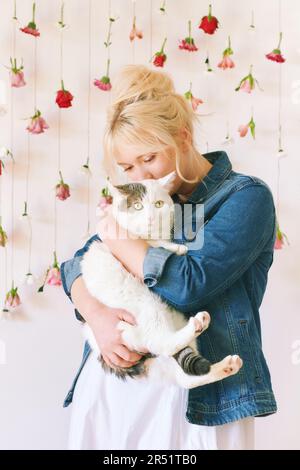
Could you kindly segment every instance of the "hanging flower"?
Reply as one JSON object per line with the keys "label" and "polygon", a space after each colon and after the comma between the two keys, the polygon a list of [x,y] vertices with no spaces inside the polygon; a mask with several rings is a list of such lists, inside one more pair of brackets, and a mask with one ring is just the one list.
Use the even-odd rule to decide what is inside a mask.
{"label": "hanging flower", "polygon": [[107,61],[107,66],[106,75],[102,76],[102,77],[100,80],[96,79],[94,81],[94,85],[100,89],[104,91],[110,91],[112,87],[110,80],[109,73],[109,69],[110,61],[109,57]]}
{"label": "hanging flower", "polygon": [[103,211],[107,206],[112,204],[113,198],[109,191],[108,186],[105,187],[101,189],[101,196],[99,201],[97,205],[96,212],[97,215],[101,215]]}
{"label": "hanging flower", "polygon": [[186,92],[184,94],[185,98],[191,102],[192,108],[195,112],[196,111],[199,105],[199,104],[203,104],[203,102],[201,99],[194,97],[191,90],[192,90],[192,84],[190,81],[190,89]]}
{"label": "hanging flower", "polygon": [[68,28],[68,26],[64,21],[64,2],[62,2],[60,10],[60,17],[58,23],[57,21],[57,25],[61,30],[67,28]]}
{"label": "hanging flower", "polygon": [[240,137],[245,137],[247,134],[250,127],[251,134],[254,140],[255,138],[255,123],[253,119],[253,116],[251,116],[251,119],[248,124],[239,126],[238,131],[240,133]]}
{"label": "hanging flower", "polygon": [[154,56],[153,65],[155,65],[157,67],[163,67],[167,59],[167,55],[164,53],[164,49],[167,38],[164,39],[161,49],[159,50],[161,51],[156,52],[152,58],[152,60]]}
{"label": "hanging flower", "polygon": [[258,87],[262,90],[259,86],[259,84],[257,80],[253,77],[252,72],[253,65],[251,65],[250,68],[249,74],[243,78],[237,88],[235,88],[235,91],[239,91],[239,90],[243,91],[250,94],[255,87],[255,83],[257,83]]}
{"label": "hanging flower", "polygon": [[210,64],[209,55],[207,51],[207,56],[205,60],[206,68],[205,72],[203,73],[210,74],[212,71],[213,73],[213,70]]}
{"label": "hanging flower", "polygon": [[231,40],[229,35],[228,40],[228,46],[223,52],[223,57],[222,61],[218,64],[218,67],[224,70],[234,68],[235,66],[234,62],[233,61],[230,57],[230,55],[233,55],[233,51],[231,47]]}
{"label": "hanging flower", "polygon": [[85,164],[80,167],[80,173],[86,175],[86,176],[90,176],[91,175],[91,171],[89,165],[89,157],[87,157],[87,160]]}
{"label": "hanging flower", "polygon": [[30,119],[31,119],[31,123],[26,128],[30,133],[35,134],[39,134],[44,133],[44,130],[49,128],[49,127],[45,120],[41,115],[41,112],[37,109],[35,113]]}
{"label": "hanging flower", "polygon": [[215,33],[215,32],[218,27],[219,23],[218,19],[211,14],[212,12],[212,7],[213,6],[209,5],[209,11],[208,16],[205,16],[203,17],[199,26],[199,29],[201,29],[206,33],[211,35]]}
{"label": "hanging flower", "polygon": [[195,44],[194,41],[194,40],[191,36],[191,20],[188,21],[188,26],[189,36],[184,39],[180,41],[179,48],[180,49],[190,51],[188,52],[198,51],[198,49]]}
{"label": "hanging flower", "polygon": [[288,238],[287,238],[286,234],[281,231],[279,225],[278,221],[276,219],[276,237],[274,245],[274,249],[282,249],[285,244],[285,241],[289,244]]}
{"label": "hanging flower", "polygon": [[20,215],[19,220],[23,222],[26,221],[27,223],[30,219],[30,218],[27,211],[27,201],[25,201],[24,204],[24,209],[22,214]]}
{"label": "hanging flower", "polygon": [[17,292],[18,288],[19,287],[14,287],[14,283],[12,283],[12,287],[10,291],[6,294],[5,301],[5,307],[9,309],[10,308],[14,308],[18,307],[21,303],[20,297],[19,296]]}
{"label": "hanging flower", "polygon": [[142,31],[137,29],[136,26],[136,16],[134,16],[132,29],[131,30],[129,37],[130,41],[132,41],[136,38],[141,39],[143,38],[143,33]]}
{"label": "hanging flower", "polygon": [[[233,136],[230,135],[229,124],[228,120],[227,123],[227,130],[225,139],[221,142],[224,145],[234,144],[234,140]],[[248,132],[248,127],[247,130]]]}
{"label": "hanging flower", "polygon": [[36,26],[35,19],[35,8],[36,6],[34,1],[33,6],[33,10],[32,21],[30,21],[26,27],[22,28],[20,28],[21,31],[27,34],[28,34],[32,35],[36,37],[40,36],[40,32],[38,30]]}
{"label": "hanging flower", "polygon": [[8,148],[4,147],[1,147],[0,150],[0,177],[2,174],[2,172],[4,169],[5,168],[4,161],[8,160],[8,157],[11,157],[13,160],[13,156],[11,152]]}
{"label": "hanging flower", "polygon": [[57,260],[56,251],[54,251],[54,262],[52,266],[51,266],[47,269],[45,278],[44,283],[38,290],[38,292],[43,292],[43,291],[45,284],[47,284],[53,286],[61,286],[62,284],[61,280],[60,267]]}
{"label": "hanging flower", "polygon": [[266,58],[272,61],[279,63],[283,63],[285,62],[285,58],[283,57],[280,49],[282,38],[282,32],[280,32],[280,37],[279,42],[277,48],[272,51],[271,53],[267,54],[266,53]]}
{"label": "hanging flower", "polygon": [[7,242],[8,237],[7,236],[6,232],[5,232],[1,223],[0,224],[0,246],[5,247]]}
{"label": "hanging flower", "polygon": [[166,5],[166,0],[164,0],[162,4],[159,9],[164,15],[166,12],[166,7],[165,9]]}
{"label": "hanging flower", "polygon": [[26,273],[24,281],[24,284],[29,285],[33,285],[35,280],[35,278],[31,272],[27,272],[29,273]]}
{"label": "hanging flower", "polygon": [[67,108],[72,106],[73,95],[67,90],[65,90],[63,80],[61,80],[61,90],[57,91],[56,102],[60,108]]}
{"label": "hanging flower", "polygon": [[56,196],[58,199],[63,201],[70,197],[70,189],[68,184],[64,183],[61,171],[59,171],[60,178],[60,182],[56,185],[55,190],[56,188]]}
{"label": "hanging flower", "polygon": [[252,9],[251,16],[251,24],[249,26],[249,32],[256,32],[254,21],[254,12]]}
{"label": "hanging flower", "polygon": [[11,67],[9,67],[10,71],[10,79],[11,87],[15,87],[18,88],[22,87],[26,85],[26,83],[24,79],[23,66],[23,60],[22,63],[18,68],[16,58],[12,59],[11,57],[10,59]]}

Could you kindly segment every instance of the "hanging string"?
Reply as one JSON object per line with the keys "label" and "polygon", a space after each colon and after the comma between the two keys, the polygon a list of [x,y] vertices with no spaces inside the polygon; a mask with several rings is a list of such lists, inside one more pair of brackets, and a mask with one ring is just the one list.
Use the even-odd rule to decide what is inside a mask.
{"label": "hanging string", "polygon": [[[60,38],[59,61],[60,79],[59,81],[60,85],[63,81],[63,55],[64,27],[64,2],[62,0],[60,10],[61,14],[60,15]],[[62,118],[61,109],[59,105],[58,110],[58,147],[57,166],[58,174],[62,173],[61,172],[61,146],[62,124]],[[54,248],[53,252],[57,253],[57,210],[57,200],[56,193],[54,190]]]}
{"label": "hanging string", "polygon": [[[14,199],[15,177],[15,169],[14,146],[14,87],[11,87],[10,102],[11,113],[10,126],[10,150],[13,156],[12,163],[11,188],[11,275],[12,283],[14,286],[14,253],[15,255],[14,248],[15,250],[14,243]],[[13,23],[12,46],[12,57],[16,57],[16,29],[17,25],[15,19]],[[15,15],[15,10],[16,6],[14,3],[14,17]]]}
{"label": "hanging string", "polygon": [[[277,185],[276,206],[276,210],[277,216],[279,219],[280,190],[281,168],[280,169],[282,155],[279,153],[282,152],[282,68],[281,64],[278,64],[278,106],[278,149],[277,172]],[[282,31],[282,1],[278,0],[278,25],[279,33],[283,32]]]}
{"label": "hanging string", "polygon": [[[136,43],[135,38],[132,42],[132,63],[135,64],[135,41]],[[136,13],[136,2],[137,1],[133,0],[133,17],[135,23]]]}
{"label": "hanging string", "polygon": [[[111,0],[108,0],[108,17],[111,18],[112,13],[112,9]],[[110,64],[110,44],[107,48],[107,57]],[[111,104],[112,98],[111,93],[109,93],[109,104]],[[111,22],[109,20],[109,22],[111,26]]]}
{"label": "hanging string", "polygon": [[[26,179],[26,183],[25,208],[25,212],[27,215],[28,202],[29,198],[29,194],[30,162],[30,136],[28,132],[27,141],[27,158]],[[32,242],[32,228],[31,219],[29,215],[27,217],[29,232],[29,237],[28,258],[28,265],[27,274],[31,273],[31,264]]]}
{"label": "hanging string", "polygon": [[[88,112],[87,119],[87,161],[90,162],[90,134],[91,112],[91,9],[92,11],[91,4],[91,0],[89,0],[88,19],[88,91],[87,114]],[[88,238],[90,235],[90,180],[91,176],[89,171],[87,174],[87,232]]]}
{"label": "hanging string", "polygon": [[[153,53],[153,0],[150,0],[150,35],[150,57],[152,57]],[[151,64],[153,68],[153,63],[151,60]]]}

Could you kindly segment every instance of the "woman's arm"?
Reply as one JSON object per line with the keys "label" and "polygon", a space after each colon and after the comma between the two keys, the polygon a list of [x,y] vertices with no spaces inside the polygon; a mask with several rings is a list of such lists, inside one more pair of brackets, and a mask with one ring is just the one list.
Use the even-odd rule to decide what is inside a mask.
{"label": "woman's arm", "polygon": [[65,261],[61,266],[61,274],[63,287],[66,294],[74,305],[77,319],[83,322],[86,321],[91,327],[104,359],[106,363],[112,367],[116,366],[123,367],[130,367],[141,359],[141,355],[131,351],[124,345],[118,329],[117,325],[120,320],[127,321],[128,323],[135,324],[135,320],[132,314],[122,309],[113,309],[108,307],[90,294],[86,286],[82,277],[80,263],[83,256],[93,241],[99,239],[98,235],[94,235],[87,242],[84,247],[77,251],[72,259]]}
{"label": "woman's arm", "polygon": [[[264,248],[268,243],[268,249],[272,250],[275,237],[275,209],[272,193],[266,185],[260,183],[248,182],[231,194],[205,226],[204,231],[204,244],[198,249],[190,249],[186,255],[179,256],[161,247],[155,248],[148,245],[146,250],[142,240],[108,240],[104,231],[104,240],[115,256],[119,258],[122,263],[126,263],[126,268],[143,280],[146,285],[172,306],[185,313],[195,312],[203,309],[215,296],[220,294],[234,283],[254,262]],[[98,231],[102,237],[102,230]]]}
{"label": "woman's arm", "polygon": [[123,367],[130,367],[141,359],[142,355],[129,350],[122,340],[121,333],[117,328],[118,321],[125,321],[133,325],[136,324],[134,316],[125,310],[112,308],[108,307],[99,301],[90,294],[81,275],[73,283],[71,289],[71,296],[76,307],[93,331],[94,335],[102,355],[106,363],[112,367],[116,366]]}

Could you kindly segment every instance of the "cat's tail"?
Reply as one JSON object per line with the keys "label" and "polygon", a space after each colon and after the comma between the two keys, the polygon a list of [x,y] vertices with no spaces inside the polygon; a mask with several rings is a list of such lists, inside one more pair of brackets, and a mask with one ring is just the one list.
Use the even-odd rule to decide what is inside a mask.
{"label": "cat's tail", "polygon": [[211,363],[206,359],[198,353],[195,352],[191,347],[187,346],[174,355],[173,356],[176,361],[186,374],[191,375],[204,375],[209,372],[211,367]]}

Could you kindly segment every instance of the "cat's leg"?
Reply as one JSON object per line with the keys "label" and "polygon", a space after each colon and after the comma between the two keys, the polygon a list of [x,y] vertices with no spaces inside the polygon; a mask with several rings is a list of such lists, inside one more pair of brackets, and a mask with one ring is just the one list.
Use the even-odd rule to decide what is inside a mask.
{"label": "cat's leg", "polygon": [[208,328],[210,321],[210,315],[206,312],[199,312],[194,316],[190,317],[188,323],[182,328],[174,332],[168,330],[167,334],[159,335],[153,335],[149,338],[147,344],[143,344],[145,340],[145,336],[141,334],[140,328],[123,321],[118,322],[117,328],[122,332],[122,337],[129,348],[143,352],[143,348],[145,348],[154,354],[159,355],[172,356],[187,346],[193,340]]}
{"label": "cat's leg", "polygon": [[190,375],[186,374],[174,358],[161,356],[156,358],[150,358],[145,361],[145,373],[149,380],[176,384],[183,388],[190,389],[200,386],[219,381],[237,373],[243,365],[241,358],[236,355],[228,356],[221,361],[212,365],[209,372],[207,374],[197,375]]}
{"label": "cat's leg", "polygon": [[153,335],[149,340],[149,344],[146,345],[152,353],[159,355],[172,356],[188,345],[193,339],[201,334],[208,328],[210,320],[210,315],[206,312],[199,312],[194,316],[190,317],[186,325],[182,328],[176,331],[170,331],[163,333],[163,337],[160,335]]}
{"label": "cat's leg", "polygon": [[149,244],[154,247],[162,247],[178,255],[183,255],[187,253],[188,249],[188,247],[182,244],[177,244],[173,242],[167,240],[163,240],[157,239],[159,240],[152,239],[154,240],[148,240]]}
{"label": "cat's leg", "polygon": [[[212,365],[209,372],[205,375],[197,376],[189,375],[185,373],[175,360],[172,363],[172,367],[175,379],[177,384],[184,388],[189,389],[215,382],[236,374],[239,371],[243,364],[242,359],[237,355],[229,355],[219,362]],[[170,369],[169,372],[170,375]]]}

